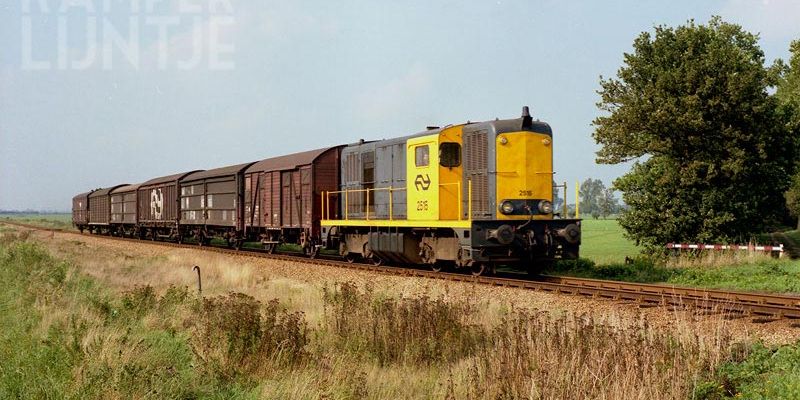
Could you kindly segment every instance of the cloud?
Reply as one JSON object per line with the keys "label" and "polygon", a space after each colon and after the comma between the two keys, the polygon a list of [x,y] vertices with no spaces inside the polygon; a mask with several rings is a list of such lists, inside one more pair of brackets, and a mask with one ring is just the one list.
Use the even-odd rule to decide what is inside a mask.
{"label": "cloud", "polygon": [[719,11],[722,17],[741,24],[748,30],[759,32],[763,39],[787,41],[791,39],[800,37],[800,1],[794,0],[764,0],[760,1],[744,0],[729,0]]}
{"label": "cloud", "polygon": [[401,76],[394,78],[365,90],[355,97],[355,110],[360,117],[374,122],[384,120],[394,115],[399,115],[407,111],[411,111],[417,108],[421,100],[428,95],[432,82],[430,72],[418,63],[413,65]]}

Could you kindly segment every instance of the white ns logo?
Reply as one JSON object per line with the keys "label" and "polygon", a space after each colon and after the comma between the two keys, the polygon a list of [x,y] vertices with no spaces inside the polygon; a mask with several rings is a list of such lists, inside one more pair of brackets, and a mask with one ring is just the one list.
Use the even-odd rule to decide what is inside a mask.
{"label": "white ns logo", "polygon": [[151,214],[153,218],[158,220],[162,219],[163,207],[163,200],[162,191],[159,187],[159,189],[155,189],[151,190],[151,200],[150,202]]}

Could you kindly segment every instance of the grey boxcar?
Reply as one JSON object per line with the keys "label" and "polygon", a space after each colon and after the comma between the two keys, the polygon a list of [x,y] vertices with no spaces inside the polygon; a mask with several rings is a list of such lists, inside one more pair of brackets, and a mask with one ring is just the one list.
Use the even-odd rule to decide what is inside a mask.
{"label": "grey boxcar", "polygon": [[90,193],[88,196],[89,225],[90,231],[95,230],[99,232],[104,232],[108,233],[110,230],[111,208],[110,203],[110,194],[113,190],[126,185],[122,184],[107,188],[98,189]]}
{"label": "grey boxcar", "polygon": [[180,215],[181,237],[194,236],[201,245],[213,237],[220,237],[232,244],[240,245],[244,238],[244,171],[254,162],[246,163],[193,173],[188,175],[179,181],[180,193]]}

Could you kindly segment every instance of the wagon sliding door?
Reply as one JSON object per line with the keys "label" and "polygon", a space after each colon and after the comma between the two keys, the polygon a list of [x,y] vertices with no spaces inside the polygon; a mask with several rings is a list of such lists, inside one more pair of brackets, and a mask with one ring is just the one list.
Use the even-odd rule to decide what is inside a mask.
{"label": "wagon sliding door", "polygon": [[300,194],[299,199],[300,217],[300,221],[301,226],[307,228],[311,227],[312,219],[312,203],[313,199],[312,176],[311,166],[307,166],[300,169],[299,173],[300,175]]}
{"label": "wagon sliding door", "polygon": [[302,215],[301,198],[301,192],[300,171],[286,171],[281,173],[282,209],[282,225],[285,227],[299,227]]}
{"label": "wagon sliding door", "polygon": [[237,220],[237,197],[238,193],[236,176],[228,176],[228,177],[211,180],[206,181],[206,194],[205,198],[206,206],[206,224],[220,226],[236,226]]}
{"label": "wagon sliding door", "polygon": [[276,172],[269,172],[261,175],[264,179],[263,186],[266,190],[263,195],[263,207],[265,226],[270,227],[281,227],[281,180],[280,173]]}
{"label": "wagon sliding door", "polygon": [[193,225],[201,225],[205,223],[205,189],[203,181],[186,183],[181,185],[181,223]]}

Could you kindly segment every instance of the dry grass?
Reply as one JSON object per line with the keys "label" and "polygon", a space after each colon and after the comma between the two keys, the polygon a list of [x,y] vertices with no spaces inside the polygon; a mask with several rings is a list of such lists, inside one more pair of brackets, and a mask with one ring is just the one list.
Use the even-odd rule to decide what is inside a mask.
{"label": "dry grass", "polygon": [[755,251],[724,251],[704,251],[697,253],[685,252],[674,254],[668,257],[666,263],[666,267],[683,269],[694,268],[714,268],[736,266],[773,262],[777,260],[768,253]]}
{"label": "dry grass", "polygon": [[[197,373],[213,382],[233,381],[246,386],[246,392],[266,398],[635,398],[690,398],[696,384],[732,355],[731,323],[721,316],[700,318],[688,312],[661,313],[662,322],[654,326],[645,312],[635,319],[616,312],[575,312],[567,306],[571,299],[558,296],[551,305],[517,307],[518,292],[507,290],[409,280],[340,271],[319,271],[293,263],[260,262],[247,258],[145,246],[79,244],[47,239],[43,243],[54,252],[73,260],[67,276],[89,275],[118,294],[107,298],[77,298],[54,309],[43,302],[41,335],[50,330],[47,326],[70,326],[71,319],[90,322],[69,329],[81,353],[87,355],[87,362],[73,372],[76,382],[85,383],[102,376],[107,387],[86,397],[146,397],[148,387],[134,382],[150,374],[170,388],[165,393],[181,393],[177,385]],[[194,265],[202,265],[205,303],[196,300]],[[136,324],[139,335],[131,335],[129,323]],[[131,388],[127,393],[116,390],[121,384]],[[231,290],[247,294],[230,296]]]}

